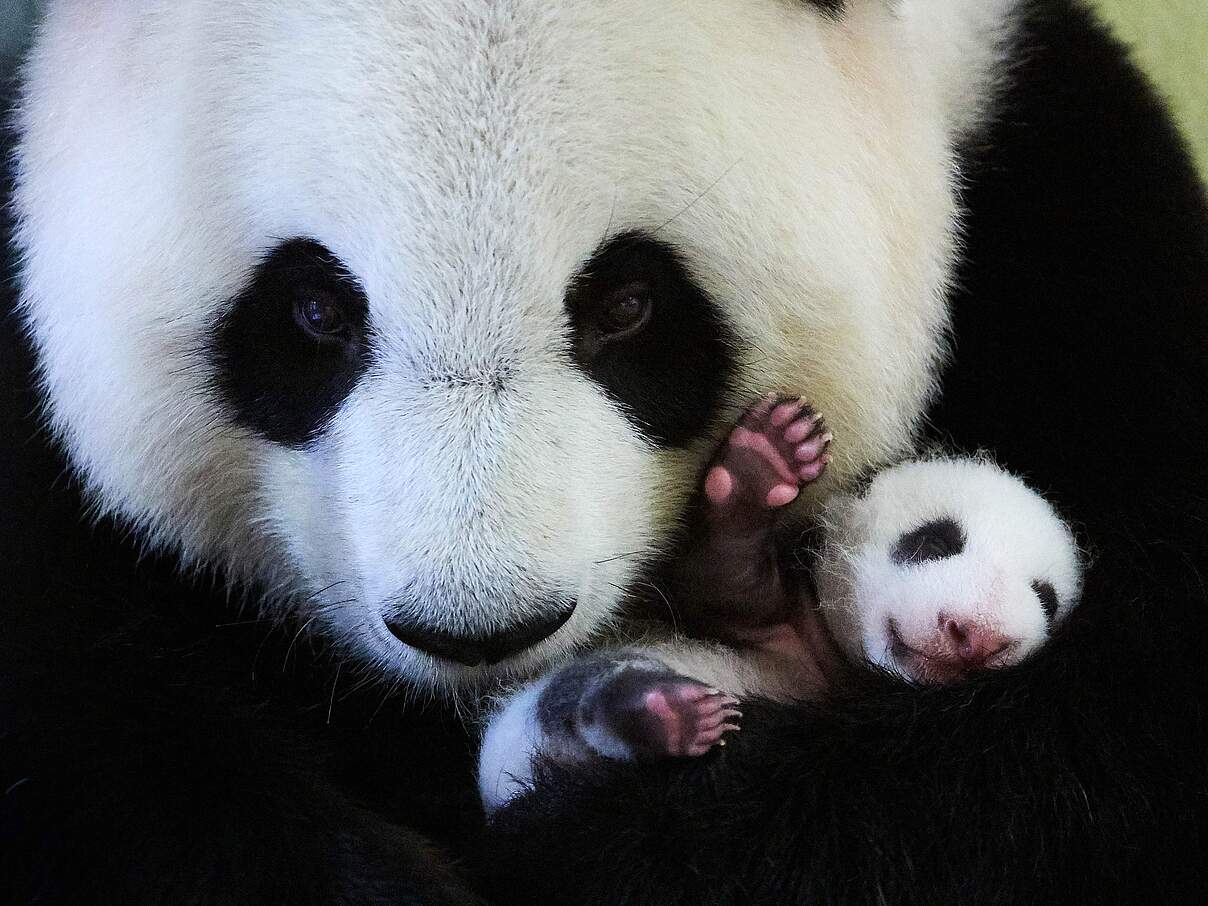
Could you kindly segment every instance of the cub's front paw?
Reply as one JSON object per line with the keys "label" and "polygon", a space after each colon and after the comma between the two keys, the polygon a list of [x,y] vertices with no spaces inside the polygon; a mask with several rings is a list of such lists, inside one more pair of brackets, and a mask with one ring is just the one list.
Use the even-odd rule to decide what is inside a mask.
{"label": "cub's front paw", "polygon": [[743,415],[724,443],[717,460],[705,477],[705,495],[715,518],[730,518],[740,522],[766,519],[766,511],[782,507],[796,499],[803,484],[819,478],[829,461],[827,450],[832,438],[826,430],[823,419],[801,399],[779,399],[769,394]]}

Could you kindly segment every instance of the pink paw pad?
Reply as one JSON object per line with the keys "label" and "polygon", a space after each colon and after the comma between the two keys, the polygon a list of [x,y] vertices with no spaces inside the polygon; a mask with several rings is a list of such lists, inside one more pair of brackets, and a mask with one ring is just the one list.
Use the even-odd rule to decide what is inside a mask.
{"label": "pink paw pad", "polygon": [[710,503],[721,506],[741,497],[770,509],[781,508],[796,499],[802,485],[820,477],[830,459],[828,450],[832,437],[826,430],[822,418],[801,399],[781,399],[767,395],[746,413],[728,437],[719,460],[705,476],[705,494]]}
{"label": "pink paw pad", "polygon": [[738,700],[722,692],[691,681],[670,684],[661,684],[647,692],[643,701],[646,711],[659,725],[666,755],[674,757],[697,757],[705,754],[716,745],[724,745],[724,734],[740,730],[738,723],[742,715],[737,709]]}

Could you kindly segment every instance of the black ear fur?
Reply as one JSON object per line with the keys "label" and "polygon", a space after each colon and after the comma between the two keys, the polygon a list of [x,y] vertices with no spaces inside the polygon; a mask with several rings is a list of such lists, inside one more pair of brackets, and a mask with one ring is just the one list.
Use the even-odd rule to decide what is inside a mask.
{"label": "black ear fur", "polygon": [[1086,903],[1202,900],[1208,883],[1202,856],[1208,815],[1208,595],[1208,204],[1185,149],[1154,93],[1079,2],[1031,0],[999,116],[964,149],[968,177],[965,261],[953,299],[956,353],[933,413],[934,436],[967,452],[990,448],[1000,462],[1046,491],[1078,522],[1098,554],[1087,576],[1083,604],[1030,664],[956,688],[911,690],[878,680],[835,707],[746,706],[742,738],[707,760],[644,772],[618,767],[568,773],[546,765],[538,793],[498,813],[486,841],[482,885],[502,902],[833,903]]}

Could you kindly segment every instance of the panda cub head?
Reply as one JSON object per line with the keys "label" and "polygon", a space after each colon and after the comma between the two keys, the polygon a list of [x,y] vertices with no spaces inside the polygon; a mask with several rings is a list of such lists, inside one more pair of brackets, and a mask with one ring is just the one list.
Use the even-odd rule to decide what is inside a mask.
{"label": "panda cub head", "polygon": [[1036,650],[1076,604],[1081,584],[1081,557],[1071,530],[1047,501],[1017,478],[984,460],[943,459],[905,463],[878,473],[861,496],[839,496],[824,515],[828,536],[816,576],[819,600],[836,641],[850,655],[918,682],[949,682],[976,670],[1012,665]]}
{"label": "panda cub head", "polygon": [[249,581],[383,672],[446,688],[536,668],[601,636],[674,534],[700,468],[750,393],[769,386],[806,387],[846,442],[830,471],[836,480],[908,450],[943,354],[957,209],[955,146],[985,106],[1013,1],[629,0],[427,0],[420,2],[258,0],[146,2],[52,1],[25,74],[15,188],[24,318],[36,346],[49,419],[99,510],[133,525],[143,541]]}

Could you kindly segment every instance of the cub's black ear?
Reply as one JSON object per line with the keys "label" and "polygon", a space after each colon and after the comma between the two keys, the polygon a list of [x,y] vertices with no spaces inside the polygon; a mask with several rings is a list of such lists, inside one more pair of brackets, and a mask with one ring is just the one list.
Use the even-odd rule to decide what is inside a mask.
{"label": "cub's black ear", "polygon": [[1059,606],[1058,596],[1054,587],[1051,583],[1037,579],[1030,584],[1038,598],[1049,622],[1053,621]]}

